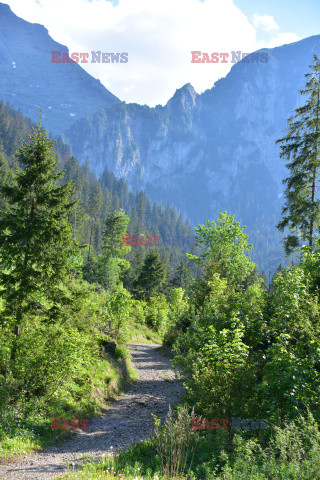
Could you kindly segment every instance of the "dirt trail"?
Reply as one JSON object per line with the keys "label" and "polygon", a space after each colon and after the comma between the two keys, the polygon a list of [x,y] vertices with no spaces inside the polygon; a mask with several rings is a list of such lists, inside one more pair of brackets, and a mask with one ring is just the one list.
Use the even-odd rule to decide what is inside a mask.
{"label": "dirt trail", "polygon": [[110,408],[97,418],[93,418],[89,428],[74,435],[62,445],[47,447],[40,452],[26,456],[20,462],[0,466],[0,480],[42,480],[53,479],[67,470],[66,463],[73,462],[75,468],[85,461],[98,459],[112,451],[120,450],[135,442],[142,440],[151,434],[154,424],[151,412],[159,417],[164,418],[168,410],[168,405],[176,402],[181,398],[183,389],[180,381],[175,379],[171,366],[170,360],[157,350],[158,345],[144,344],[131,344],[129,347],[134,365],[138,372],[139,378],[136,383],[132,385],[120,399],[111,403]]}

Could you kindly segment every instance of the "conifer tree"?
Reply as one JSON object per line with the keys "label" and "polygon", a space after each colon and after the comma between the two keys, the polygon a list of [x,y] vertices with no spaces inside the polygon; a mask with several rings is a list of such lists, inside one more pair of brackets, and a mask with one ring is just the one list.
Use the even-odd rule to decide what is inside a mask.
{"label": "conifer tree", "polygon": [[188,273],[184,260],[182,260],[179,265],[170,283],[170,284],[173,288],[177,288],[180,287],[184,289],[190,284],[191,279],[191,275]]}
{"label": "conifer tree", "polygon": [[151,251],[145,258],[137,279],[135,283],[135,288],[138,296],[149,300],[151,296],[157,292],[164,281],[166,276],[164,263],[161,259],[159,253],[153,252]]}
{"label": "conifer tree", "polygon": [[92,193],[90,196],[90,198],[88,207],[88,211],[91,218],[90,233],[89,245],[88,258],[88,262],[90,262],[90,255],[92,239],[93,229],[94,225],[101,210],[102,204],[102,192],[101,187],[97,181],[96,184]]}
{"label": "conifer tree", "polygon": [[314,54],[314,62],[310,66],[311,72],[305,75],[307,79],[306,88],[299,93],[308,97],[306,104],[296,109],[294,113],[288,120],[288,131],[287,136],[276,141],[282,144],[280,156],[288,161],[286,165],[290,172],[290,176],[282,182],[287,185],[285,192],[286,202],[282,211],[283,217],[276,227],[282,232],[288,228],[290,233],[283,240],[286,254],[293,252],[305,242],[313,249],[314,241],[319,228],[320,210],[320,204],[317,193],[317,182],[320,165],[320,62],[318,56]]}
{"label": "conifer tree", "polygon": [[[6,180],[8,173],[8,166],[7,161],[5,157],[2,143],[0,142],[0,185],[3,185]],[[5,201],[1,194],[0,201],[0,207],[1,209],[5,208]]]}
{"label": "conifer tree", "polygon": [[115,212],[108,214],[105,221],[105,229],[103,233],[103,253],[107,258],[114,257],[123,256],[122,239],[122,234],[126,233],[127,226],[130,220],[123,210],[120,210]]}
{"label": "conifer tree", "polygon": [[57,171],[57,162],[53,153],[54,142],[42,131],[40,125],[29,136],[29,141],[24,142],[16,153],[20,166],[14,185],[3,185],[1,190],[9,204],[8,209],[0,214],[0,248],[2,267],[0,274],[0,284],[3,290],[1,294],[5,301],[5,309],[1,316],[1,322],[11,326],[14,338],[11,351],[11,359],[14,360],[16,347],[19,334],[26,318],[35,314],[45,317],[47,321],[56,321],[63,298],[61,286],[67,282],[72,269],[72,256],[79,251],[73,239],[72,228],[67,221],[67,214],[74,204],[69,204],[70,183],[57,187],[57,181],[64,174]]}
{"label": "conifer tree", "polygon": [[120,276],[123,271],[129,268],[129,263],[123,258],[125,252],[129,247],[122,246],[122,235],[126,233],[127,226],[130,220],[128,216],[126,216],[123,210],[121,210],[108,214],[105,221],[105,229],[103,233],[103,242],[102,253],[99,257],[97,264],[97,280],[108,289],[115,287],[119,282]]}

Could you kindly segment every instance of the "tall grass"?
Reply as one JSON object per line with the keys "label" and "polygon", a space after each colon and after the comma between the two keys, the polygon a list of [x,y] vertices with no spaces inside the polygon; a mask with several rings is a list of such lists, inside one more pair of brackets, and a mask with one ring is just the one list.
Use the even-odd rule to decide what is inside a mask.
{"label": "tall grass", "polygon": [[195,431],[191,429],[191,418],[186,408],[181,408],[175,419],[171,410],[162,426],[157,416],[154,435],[149,439],[135,445],[113,457],[106,458],[98,464],[87,464],[81,472],[70,473],[62,478],[80,480],[95,480],[99,479],[110,480],[118,479],[127,480],[167,480],[171,479],[198,480],[320,480],[320,434],[317,423],[310,413],[304,418],[290,422],[282,429],[276,427],[272,429],[270,440],[268,446],[263,446],[253,432],[250,439],[247,433],[238,433],[233,436],[232,449],[228,451],[228,432],[222,430],[210,431]]}
{"label": "tall grass", "polygon": [[154,447],[160,460],[160,472],[163,477],[169,479],[182,477],[185,473],[187,461],[190,455],[194,450],[194,446],[192,443],[192,431],[189,412],[188,414],[188,408],[184,407],[178,411],[176,420],[173,416],[171,408],[170,408],[163,426],[161,426],[160,419],[153,415],[155,422],[155,429],[152,441]]}

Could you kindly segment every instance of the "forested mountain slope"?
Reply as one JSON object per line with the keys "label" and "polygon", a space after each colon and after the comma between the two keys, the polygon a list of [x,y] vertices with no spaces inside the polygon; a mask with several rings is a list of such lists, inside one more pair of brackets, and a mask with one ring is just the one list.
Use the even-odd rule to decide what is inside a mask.
{"label": "forested mountain slope", "polygon": [[[76,158],[70,154],[69,150],[60,140],[55,147],[56,154],[60,161],[61,168],[65,171],[62,183],[69,181],[75,181],[75,186],[72,199],[78,201],[77,209],[70,215],[69,220],[75,230],[76,237],[81,244],[89,244],[91,239],[93,255],[101,252],[104,223],[107,213],[123,209],[130,219],[128,226],[128,233],[139,236],[146,234],[159,236],[160,251],[168,256],[170,266],[173,270],[183,257],[180,247],[184,250],[191,247],[193,230],[171,206],[164,208],[160,205],[151,202],[145,192],[139,191],[134,193],[129,191],[129,186],[124,180],[118,179],[106,169],[99,180],[90,169],[88,164],[80,165]],[[11,106],[0,101],[0,132],[1,176],[2,182],[7,178],[13,175],[14,169],[18,167],[12,151],[19,147],[31,130],[33,122]],[[129,259],[137,255],[142,258],[150,248],[133,247],[128,255]],[[97,212],[94,211],[93,204],[99,198],[99,207]],[[4,200],[0,199],[1,204],[4,205]]]}

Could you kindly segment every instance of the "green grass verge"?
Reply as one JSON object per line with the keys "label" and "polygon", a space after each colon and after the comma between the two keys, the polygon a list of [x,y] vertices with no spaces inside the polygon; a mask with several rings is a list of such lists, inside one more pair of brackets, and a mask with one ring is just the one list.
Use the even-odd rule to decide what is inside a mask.
{"label": "green grass verge", "polygon": [[[187,480],[320,480],[320,432],[316,421],[310,416],[290,422],[282,429],[273,426],[269,433],[265,432],[256,433],[244,430],[231,436],[228,430],[191,431],[190,443],[179,443],[179,439],[186,438],[180,435],[183,425],[182,421],[163,427],[163,436],[156,435],[154,445],[150,439],[131,446],[128,450],[114,456],[106,457],[99,463],[89,463],[83,466],[79,472],[68,472],[61,478],[65,480],[112,480],[116,479],[129,480],[160,480],[164,471],[162,467],[168,461],[167,465],[177,464],[176,460],[183,460],[185,453],[187,460],[186,466],[181,472],[180,479]],[[170,473],[166,479],[179,478]],[[172,448],[175,444],[178,449]],[[163,439],[158,443],[159,438]]]}
{"label": "green grass verge", "polygon": [[107,405],[106,400],[113,398],[121,394],[128,383],[132,382],[137,379],[137,373],[133,366],[126,346],[117,347],[116,358],[108,356],[96,365],[92,371],[88,373],[85,385],[70,384],[67,389],[56,392],[51,398],[33,399],[32,403],[24,404],[23,400],[13,408],[8,408],[0,413],[0,457],[2,464],[11,457],[29,453],[51,444],[62,441],[72,435],[72,431],[56,429],[52,430],[52,417],[59,417],[68,419],[77,418],[90,418],[99,414]]}
{"label": "green grass verge", "polygon": [[127,343],[135,343],[158,344],[162,344],[163,339],[162,335],[146,326],[145,324],[138,325],[138,324],[131,325],[127,330]]}

